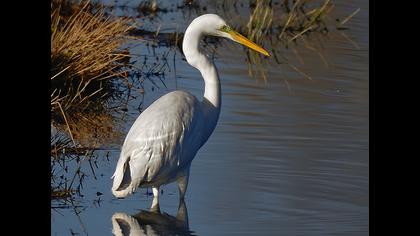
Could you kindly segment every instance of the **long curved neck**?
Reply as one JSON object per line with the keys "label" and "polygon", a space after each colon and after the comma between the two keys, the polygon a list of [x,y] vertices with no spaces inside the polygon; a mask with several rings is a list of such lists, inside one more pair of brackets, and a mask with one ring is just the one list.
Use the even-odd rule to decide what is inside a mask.
{"label": "long curved neck", "polygon": [[184,36],[183,43],[183,51],[186,57],[187,62],[194,67],[198,69],[201,73],[205,83],[205,87],[204,98],[208,100],[212,105],[216,107],[220,107],[221,101],[220,86],[220,82],[217,70],[213,63],[206,56],[200,52],[199,47],[199,43],[202,38],[203,34],[202,29],[195,24],[191,24],[187,29]]}
{"label": "long curved neck", "polygon": [[205,130],[203,139],[203,143],[206,141],[215,128],[220,113],[221,101],[221,86],[217,70],[213,63],[203,54],[199,50],[199,43],[204,34],[203,27],[201,27],[193,21],[187,29],[184,36],[183,43],[183,51],[188,63],[200,71],[205,83],[205,89],[202,106],[205,117]]}

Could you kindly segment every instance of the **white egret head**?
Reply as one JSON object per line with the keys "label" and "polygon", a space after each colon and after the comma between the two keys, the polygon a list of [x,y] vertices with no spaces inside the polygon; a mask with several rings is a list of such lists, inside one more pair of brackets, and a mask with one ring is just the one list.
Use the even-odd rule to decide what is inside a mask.
{"label": "white egret head", "polygon": [[215,14],[206,14],[196,18],[191,24],[198,23],[202,28],[202,32],[208,35],[227,38],[231,40],[246,46],[256,51],[265,55],[266,57],[271,55],[264,49],[251,41],[234,30],[219,16]]}

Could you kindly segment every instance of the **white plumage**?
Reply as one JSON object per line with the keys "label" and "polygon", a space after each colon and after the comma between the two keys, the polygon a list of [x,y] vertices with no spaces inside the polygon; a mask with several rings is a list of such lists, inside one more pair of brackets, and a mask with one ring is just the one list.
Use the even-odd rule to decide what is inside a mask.
{"label": "white plumage", "polygon": [[166,183],[173,182],[180,174],[184,175],[188,174],[190,164],[196,153],[202,144],[202,127],[199,121],[203,119],[203,115],[199,101],[192,95],[186,92],[180,91],[175,91],[165,95],[156,101],[138,117],[129,132],[125,140],[121,154],[114,175],[113,192],[116,197],[124,197],[133,192],[139,187],[157,187]]}
{"label": "white plumage", "polygon": [[221,88],[217,70],[212,61],[199,51],[199,42],[204,35],[210,35],[224,37],[233,40],[264,54],[269,55],[265,50],[245,38],[228,27],[223,19],[213,14],[206,14],[194,19],[186,30],[183,41],[183,49],[187,62],[200,71],[205,83],[204,99],[200,102],[195,96],[183,91],[175,91],[162,96],[141,113],[131,128],[124,142],[121,153],[113,178],[112,194],[121,199],[134,192],[140,187],[152,187],[154,196],[152,208],[158,204],[159,186],[177,181],[180,193],[180,199],[184,198],[188,182],[190,165],[198,150],[207,140],[212,133],[218,121],[221,103]]}

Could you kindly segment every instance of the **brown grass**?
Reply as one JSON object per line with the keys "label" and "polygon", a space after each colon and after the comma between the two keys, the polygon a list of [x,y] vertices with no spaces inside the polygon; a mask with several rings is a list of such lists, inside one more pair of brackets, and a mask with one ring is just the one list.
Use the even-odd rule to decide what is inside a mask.
{"label": "brown grass", "polygon": [[270,1],[268,0],[260,0],[256,2],[256,6],[254,10],[250,16],[247,26],[247,34],[249,38],[259,44],[262,37],[262,36],[267,34],[272,24],[273,18],[273,9],[270,5]]}
{"label": "brown grass", "polygon": [[[311,1],[307,0],[299,0],[293,1],[283,0],[276,8],[270,0],[255,0],[255,7],[251,13],[246,27],[247,37],[259,44],[263,44],[263,39],[270,39],[272,48],[271,53],[279,64],[278,57],[281,56],[285,64],[287,64],[297,72],[305,77],[310,79],[311,77],[302,72],[295,66],[290,64],[288,59],[278,54],[280,44],[286,49],[291,47],[291,43],[295,43],[300,39],[304,40],[303,36],[307,36],[312,33],[317,32],[322,32],[327,30],[326,18],[328,18],[334,6],[330,0]],[[249,76],[259,75],[266,83],[266,75],[264,70],[264,66],[267,62],[264,57],[254,52],[248,52],[249,70]],[[324,63],[326,59],[317,51]],[[343,21],[344,23],[353,16],[356,12]],[[304,61],[300,58],[301,64]]]}
{"label": "brown grass", "polygon": [[54,10],[51,16],[52,20],[51,51],[51,59],[53,72],[51,79],[54,79],[64,73],[67,79],[80,78],[87,81],[97,79],[99,80],[124,75],[119,71],[114,69],[122,66],[121,62],[129,55],[121,52],[120,47],[124,44],[126,34],[131,28],[129,19],[120,18],[114,19],[110,16],[106,17],[103,9],[99,9],[94,15],[88,12],[83,8],[74,12],[64,25],[60,21],[60,8]]}
{"label": "brown grass", "polygon": [[74,137],[78,142],[81,146],[91,148],[93,149],[100,148],[105,144],[112,143],[120,143],[123,137],[122,128],[123,127],[119,127],[119,124],[115,117],[108,113],[97,114],[91,113],[77,113],[72,115],[72,120],[70,124],[69,124],[72,129],[72,133]]}
{"label": "brown grass", "polygon": [[[53,9],[51,17],[51,105],[53,120],[66,124],[71,137],[73,139],[69,126],[71,122],[71,114],[75,112],[93,108],[97,110],[104,104],[106,99],[112,97],[115,90],[110,80],[116,78],[126,78],[130,68],[128,51],[121,48],[127,40],[128,31],[132,29],[131,20],[127,18],[118,18],[107,15],[102,7],[93,8],[89,1],[77,4],[71,4],[67,1],[53,1]],[[60,116],[62,119],[53,119]]]}

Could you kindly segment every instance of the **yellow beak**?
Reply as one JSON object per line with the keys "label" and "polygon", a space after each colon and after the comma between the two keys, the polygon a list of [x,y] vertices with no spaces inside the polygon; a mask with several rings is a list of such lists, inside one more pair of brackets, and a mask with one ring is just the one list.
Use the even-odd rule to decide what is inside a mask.
{"label": "yellow beak", "polygon": [[266,56],[270,56],[270,54],[264,49],[251,41],[245,37],[233,30],[230,30],[226,33],[229,33],[234,41],[235,41],[252,49],[265,55]]}

